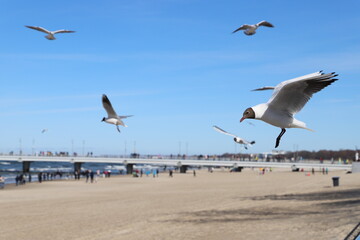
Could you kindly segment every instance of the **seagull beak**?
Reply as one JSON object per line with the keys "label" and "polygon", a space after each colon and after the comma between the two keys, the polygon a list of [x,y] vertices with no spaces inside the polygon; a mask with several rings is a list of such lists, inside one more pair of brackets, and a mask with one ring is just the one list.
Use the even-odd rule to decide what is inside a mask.
{"label": "seagull beak", "polygon": [[246,117],[242,117],[240,120],[241,123],[245,118],[246,120]]}

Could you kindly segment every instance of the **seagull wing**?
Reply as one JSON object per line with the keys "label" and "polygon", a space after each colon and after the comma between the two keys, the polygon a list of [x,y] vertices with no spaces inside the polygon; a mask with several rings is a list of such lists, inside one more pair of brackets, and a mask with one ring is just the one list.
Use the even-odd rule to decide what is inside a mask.
{"label": "seagull wing", "polygon": [[265,87],[260,88],[251,90],[254,91],[259,91],[268,90],[272,90],[276,88],[271,86],[267,86]]}
{"label": "seagull wing", "polygon": [[240,30],[245,30],[251,27],[250,25],[245,24],[241,26],[237,29],[232,32],[233,33],[234,33]]}
{"label": "seagull wing", "polygon": [[108,98],[104,93],[102,96],[102,100],[103,106],[105,109],[107,113],[109,118],[116,118],[118,117],[111,104],[111,103]]}
{"label": "seagull wing", "polygon": [[266,21],[262,21],[258,23],[255,25],[259,26],[274,27],[272,24]]}
{"label": "seagull wing", "polygon": [[41,27],[33,26],[25,26],[25,27],[36,30],[49,34],[51,32]]}
{"label": "seagull wing", "polygon": [[213,126],[214,129],[219,132],[230,136],[237,137],[236,135],[229,133],[222,129],[216,126]]}
{"label": "seagull wing", "polygon": [[73,33],[76,31],[67,30],[61,29],[63,30],[57,30],[52,32],[53,34],[62,33]]}
{"label": "seagull wing", "polygon": [[122,119],[134,116],[135,115],[127,115],[123,116],[117,116],[121,119]]}
{"label": "seagull wing", "polygon": [[297,78],[285,81],[277,85],[270,100],[268,102],[269,107],[273,108],[286,113],[293,115],[301,110],[304,106],[310,99],[314,93],[317,93],[337,80],[339,80],[334,78],[337,76],[334,72],[332,73],[325,74],[320,71],[312,74],[307,75]]}

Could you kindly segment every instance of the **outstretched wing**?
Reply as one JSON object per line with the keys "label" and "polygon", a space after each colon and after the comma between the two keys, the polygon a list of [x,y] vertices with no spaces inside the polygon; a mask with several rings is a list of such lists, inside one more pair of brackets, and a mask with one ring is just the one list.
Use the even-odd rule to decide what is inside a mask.
{"label": "outstretched wing", "polygon": [[213,126],[214,129],[219,132],[233,137],[237,137],[237,136],[227,132],[224,130],[216,126]]}
{"label": "outstretched wing", "polygon": [[233,33],[234,33],[241,30],[245,30],[251,27],[250,25],[245,24],[241,26],[237,29],[232,32]]}
{"label": "outstretched wing", "polygon": [[117,115],[112,106],[111,103],[108,98],[104,93],[102,96],[102,102],[103,106],[105,109],[107,113],[109,118],[117,118]]}
{"label": "outstretched wing", "polygon": [[280,111],[285,112],[292,115],[300,111],[304,106],[310,99],[314,93],[317,93],[337,80],[335,72],[331,73],[325,74],[321,72],[314,73],[290,80],[282,82],[276,86],[272,96],[268,103],[269,107],[271,107]]}
{"label": "outstretched wing", "polygon": [[51,32],[41,27],[33,26],[25,26],[25,27],[39,31],[49,34]]}
{"label": "outstretched wing", "polygon": [[250,90],[253,91],[257,91],[268,90],[272,90],[276,88],[271,86],[270,86],[266,86],[261,88]]}
{"label": "outstretched wing", "polygon": [[76,31],[66,30],[62,29],[64,30],[57,30],[52,32],[53,34],[62,33],[73,33]]}
{"label": "outstretched wing", "polygon": [[134,116],[135,115],[127,115],[123,116],[117,116],[121,119],[122,119]]}
{"label": "outstretched wing", "polygon": [[274,27],[273,24],[270,23],[266,21],[262,21],[258,23],[257,22],[257,26],[263,26],[270,27]]}

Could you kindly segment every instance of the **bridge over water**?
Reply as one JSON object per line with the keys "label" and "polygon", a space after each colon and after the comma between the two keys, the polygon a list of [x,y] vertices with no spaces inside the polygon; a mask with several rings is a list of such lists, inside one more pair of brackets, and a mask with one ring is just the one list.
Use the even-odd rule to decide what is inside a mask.
{"label": "bridge over water", "polygon": [[25,173],[29,172],[31,163],[34,162],[68,162],[74,164],[74,170],[80,170],[82,163],[98,163],[121,164],[127,167],[127,173],[132,173],[134,165],[143,165],[170,166],[179,167],[181,173],[186,173],[187,167],[223,167],[236,168],[240,169],[246,167],[252,167],[259,168],[263,167],[280,168],[286,168],[290,169],[299,168],[310,169],[327,168],[333,170],[333,169],[352,171],[352,164],[341,164],[337,163],[333,164],[321,163],[311,163],[302,161],[298,162],[274,162],[252,161],[217,160],[180,159],[158,159],[136,158],[122,158],[100,157],[62,157],[54,156],[50,157],[40,156],[18,156],[2,155],[0,158],[1,161],[11,161],[22,162],[23,166],[23,172]]}

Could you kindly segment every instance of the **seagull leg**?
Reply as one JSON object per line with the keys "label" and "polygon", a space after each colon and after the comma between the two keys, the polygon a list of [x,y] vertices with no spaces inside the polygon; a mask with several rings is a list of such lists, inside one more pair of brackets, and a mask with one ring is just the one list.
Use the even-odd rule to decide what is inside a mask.
{"label": "seagull leg", "polygon": [[119,126],[117,125],[116,125],[118,133],[119,132],[120,132]]}
{"label": "seagull leg", "polygon": [[282,130],[278,137],[277,136],[275,148],[277,148],[279,146],[280,140],[283,135],[286,131],[285,127],[284,129],[283,127]]}

